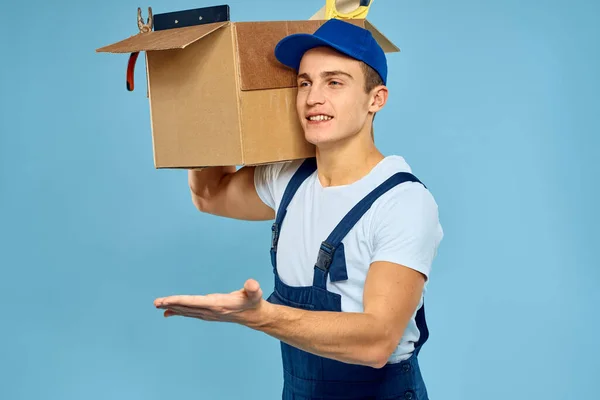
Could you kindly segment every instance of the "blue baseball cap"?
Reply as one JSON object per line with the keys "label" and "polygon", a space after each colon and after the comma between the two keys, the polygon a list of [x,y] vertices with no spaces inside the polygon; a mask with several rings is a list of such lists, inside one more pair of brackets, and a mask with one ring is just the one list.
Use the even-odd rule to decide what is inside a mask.
{"label": "blue baseball cap", "polygon": [[330,47],[352,58],[364,62],[375,70],[380,75],[385,85],[387,78],[387,60],[384,52],[372,35],[370,31],[354,24],[337,19],[329,19],[312,34],[303,33],[290,35],[282,39],[275,47],[275,56],[281,63],[298,71],[301,60],[305,52],[313,48],[324,46]]}

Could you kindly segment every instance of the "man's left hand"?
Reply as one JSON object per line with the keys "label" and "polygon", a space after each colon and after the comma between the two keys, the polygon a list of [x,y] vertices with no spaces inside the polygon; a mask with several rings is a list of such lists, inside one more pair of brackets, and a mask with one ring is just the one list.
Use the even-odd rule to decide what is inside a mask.
{"label": "man's left hand", "polygon": [[263,293],[258,282],[252,279],[248,279],[245,283],[242,289],[226,294],[192,295],[180,295],[158,298],[153,302],[156,308],[164,309],[164,317],[177,316],[192,317],[207,321],[213,321],[243,323],[250,323],[256,316],[263,302],[262,297]]}

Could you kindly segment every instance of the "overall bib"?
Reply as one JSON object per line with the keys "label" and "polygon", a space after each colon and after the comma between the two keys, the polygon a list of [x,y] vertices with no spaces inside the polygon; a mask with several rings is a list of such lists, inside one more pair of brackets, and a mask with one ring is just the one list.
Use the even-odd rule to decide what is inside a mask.
{"label": "overall bib", "polygon": [[[427,392],[420,370],[417,357],[421,347],[427,339],[429,334],[425,320],[424,310],[422,306],[416,314],[416,320],[420,333],[420,338],[411,357],[405,361],[387,365],[380,369],[345,363],[315,355],[281,342],[284,382],[282,400],[342,399],[383,399],[428,400]],[[320,247],[314,269],[313,286],[294,287],[284,284],[278,275],[276,261],[277,247],[281,226],[286,214],[288,205],[299,187],[316,169],[316,161],[314,157],[304,161],[292,178],[285,191],[272,228],[271,262],[274,270],[275,280],[274,290],[267,300],[272,303],[314,311],[326,311],[341,312],[341,295],[327,291],[326,285],[328,274],[332,282],[348,279],[342,240],[370,207],[378,197],[397,185],[407,181],[420,182],[413,174],[403,172],[395,174],[380,185],[359,202],[342,220]]]}

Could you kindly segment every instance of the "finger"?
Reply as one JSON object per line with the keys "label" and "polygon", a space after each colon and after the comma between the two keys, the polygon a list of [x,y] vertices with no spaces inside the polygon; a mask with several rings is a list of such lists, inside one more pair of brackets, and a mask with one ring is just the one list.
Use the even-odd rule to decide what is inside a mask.
{"label": "finger", "polygon": [[159,298],[154,301],[154,306],[159,307],[173,305],[181,305],[193,307],[206,307],[210,302],[210,298],[206,296],[194,295],[177,295],[175,296],[170,296],[162,298]]}
{"label": "finger", "polygon": [[205,320],[210,320],[215,318],[215,314],[209,310],[205,309],[192,308],[183,306],[169,306],[165,311],[170,311],[175,313],[180,316],[197,318]]}
{"label": "finger", "polygon": [[247,295],[250,300],[255,301],[259,300],[262,296],[263,294],[259,284],[256,280],[252,279],[249,279],[245,282],[244,289]]}
{"label": "finger", "polygon": [[211,310],[203,308],[191,307],[176,305],[168,305],[170,306],[159,307],[167,310],[171,310],[181,314],[194,314],[192,313],[206,314],[211,313]]}
{"label": "finger", "polygon": [[170,304],[174,304],[184,302],[189,302],[192,296],[186,295],[175,295],[173,296],[169,296],[155,299],[154,303],[156,307],[157,306],[165,305]]}
{"label": "finger", "polygon": [[163,316],[167,318],[169,317],[176,316],[184,317],[193,318],[204,320],[210,320],[210,318],[201,313],[195,312],[185,312],[176,310],[168,309],[164,311]]}

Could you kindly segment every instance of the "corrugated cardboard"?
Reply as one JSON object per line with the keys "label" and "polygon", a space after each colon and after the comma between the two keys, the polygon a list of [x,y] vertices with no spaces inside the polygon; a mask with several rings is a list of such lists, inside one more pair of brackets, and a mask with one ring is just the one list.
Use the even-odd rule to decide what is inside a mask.
{"label": "corrugated cardboard", "polygon": [[[273,52],[278,41],[292,33],[312,33],[326,21],[318,18],[318,12],[311,20],[263,22],[225,22],[141,33],[97,50],[97,52],[126,53],[145,51],[155,168],[189,168],[222,165],[252,165],[314,156],[314,147],[305,140],[296,112],[296,72],[278,63]],[[366,20],[349,21],[369,29],[386,52],[394,52],[400,50]]]}

